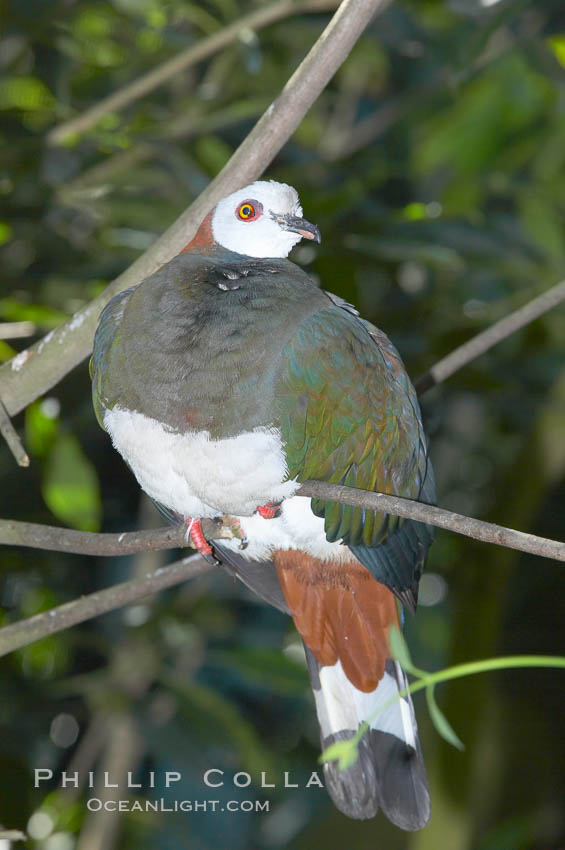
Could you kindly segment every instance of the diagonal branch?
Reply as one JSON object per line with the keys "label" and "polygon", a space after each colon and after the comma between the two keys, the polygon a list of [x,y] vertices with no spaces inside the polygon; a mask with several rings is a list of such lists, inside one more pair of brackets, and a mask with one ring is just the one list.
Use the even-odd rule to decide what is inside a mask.
{"label": "diagonal branch", "polygon": [[0,657],[49,635],[66,629],[81,622],[122,607],[143,597],[201,575],[215,568],[200,556],[194,555],[161,568],[143,577],[130,580],[82,597],[0,629]]}
{"label": "diagonal branch", "polygon": [[564,280],[497,322],[465,343],[437,362],[434,366],[415,381],[415,386],[418,393],[422,394],[434,386],[444,381],[457,371],[487,351],[492,347],[515,332],[533,321],[565,300],[565,280]]}
{"label": "diagonal branch", "polygon": [[20,467],[28,467],[30,463],[30,459],[26,452],[19,436],[12,423],[1,399],[0,400],[0,433],[4,438],[10,450]]}
{"label": "diagonal branch", "polygon": [[344,61],[374,15],[385,8],[392,0],[343,0],[334,16],[277,98],[270,106],[215,179],[162,236],[100,295],[61,326],[30,348],[0,367],[0,394],[11,417],[58,382],[90,353],[95,329],[101,311],[110,298],[124,289],[137,284],[182,250],[210,209],[227,194],[257,179],[292,135],[306,113]]}
{"label": "diagonal branch", "polygon": [[66,139],[73,135],[83,133],[91,128],[105,115],[118,112],[151,92],[188,68],[208,58],[236,41],[245,31],[262,29],[276,22],[294,15],[309,13],[334,11],[340,0],[278,0],[280,1],[251,12],[219,31],[193,45],[102,100],[77,116],[56,126],[49,131],[46,138],[48,144],[55,145],[64,144]]}

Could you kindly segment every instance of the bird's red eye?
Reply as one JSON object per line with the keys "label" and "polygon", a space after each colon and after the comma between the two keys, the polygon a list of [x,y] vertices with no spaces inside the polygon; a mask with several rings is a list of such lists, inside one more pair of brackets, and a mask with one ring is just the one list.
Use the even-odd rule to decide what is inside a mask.
{"label": "bird's red eye", "polygon": [[263,210],[262,204],[260,202],[253,200],[245,200],[239,204],[236,210],[236,217],[243,221],[252,221],[257,219],[262,214]]}

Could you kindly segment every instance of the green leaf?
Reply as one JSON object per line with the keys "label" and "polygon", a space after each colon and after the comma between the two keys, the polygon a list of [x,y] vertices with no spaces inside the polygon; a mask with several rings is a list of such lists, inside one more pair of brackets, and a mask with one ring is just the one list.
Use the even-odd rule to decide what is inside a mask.
{"label": "green leaf", "polygon": [[389,645],[391,654],[394,659],[398,661],[405,670],[410,671],[414,669],[414,666],[405,640],[402,634],[396,626],[391,626],[389,630]]}
{"label": "green leaf", "polygon": [[0,245],[10,240],[13,234],[11,226],[7,223],[3,221],[0,221]]}
{"label": "green leaf", "polygon": [[51,107],[54,103],[53,95],[39,78],[31,76],[14,76],[0,82],[0,109],[5,110],[12,109],[29,110],[39,110]]}
{"label": "green leaf", "polygon": [[0,340],[0,363],[6,362],[17,354],[16,350],[4,340]]}
{"label": "green leaf", "polygon": [[565,35],[560,35],[558,36],[553,36],[547,40],[547,44],[554,54],[559,63],[565,68]]}
{"label": "green leaf", "polygon": [[47,505],[56,517],[71,527],[85,531],[95,531],[99,529],[102,515],[102,508],[97,475],[93,466],[85,455],[77,439],[69,434],[59,435],[55,441],[49,455],[42,487],[42,495]]}
{"label": "green leaf", "polygon": [[426,697],[431,718],[435,728],[439,735],[450,744],[461,751],[465,749],[464,745],[455,732],[439,707],[435,699],[434,686],[430,686],[426,688]]}
{"label": "green leaf", "polygon": [[319,763],[328,763],[334,761],[338,761],[339,770],[344,770],[356,762],[359,756],[358,749],[358,741],[355,736],[349,740],[336,742],[332,744],[322,752],[319,758]]}
{"label": "green leaf", "polygon": [[26,445],[30,452],[35,455],[42,458],[47,456],[55,440],[58,430],[58,419],[57,415],[52,415],[55,411],[51,411],[49,403],[47,404],[43,401],[38,401],[29,405],[26,410],[25,417],[25,425]]}
{"label": "green leaf", "polygon": [[210,135],[199,137],[196,145],[197,153],[199,159],[202,163],[210,172],[215,174],[226,164],[232,153],[232,149],[222,140],[216,136]]}
{"label": "green leaf", "polygon": [[68,314],[52,308],[47,305],[37,304],[23,303],[15,297],[10,297],[0,298],[0,317],[6,321],[10,322],[15,321],[31,321],[44,327],[53,328],[64,322],[68,318]]}

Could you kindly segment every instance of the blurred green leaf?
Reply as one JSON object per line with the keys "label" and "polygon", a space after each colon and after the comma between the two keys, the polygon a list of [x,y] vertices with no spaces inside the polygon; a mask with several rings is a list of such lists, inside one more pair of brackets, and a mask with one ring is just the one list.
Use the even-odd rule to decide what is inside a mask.
{"label": "blurred green leaf", "polygon": [[34,303],[25,303],[13,297],[0,298],[0,317],[7,321],[31,321],[45,328],[54,328],[63,322],[68,318],[68,314],[44,304]]}
{"label": "blurred green leaf", "polygon": [[31,76],[13,76],[0,81],[0,110],[18,109],[24,111],[42,110],[52,107],[54,100],[53,96],[46,86],[39,78]]}
{"label": "blurred green leaf", "polygon": [[56,517],[72,527],[85,531],[98,531],[102,516],[102,506],[97,475],[93,466],[86,457],[78,440],[71,434],[62,434],[57,437],[48,456],[42,487],[42,495],[47,505]]}
{"label": "blurred green leaf", "polygon": [[548,38],[547,42],[548,45],[561,65],[565,68],[565,35],[559,35]]}
{"label": "blurred green leaf", "polygon": [[200,137],[197,142],[197,149],[198,155],[204,166],[210,173],[214,174],[221,170],[232,154],[232,149],[224,142],[216,136],[209,135]]}
{"label": "blurred green leaf", "polygon": [[51,410],[41,401],[37,401],[26,407],[25,418],[25,439],[26,445],[30,452],[38,457],[45,458],[49,452],[58,433],[58,416],[53,414]]}
{"label": "blurred green leaf", "polygon": [[5,243],[11,239],[13,232],[11,226],[7,223],[3,221],[0,221],[0,245]]}

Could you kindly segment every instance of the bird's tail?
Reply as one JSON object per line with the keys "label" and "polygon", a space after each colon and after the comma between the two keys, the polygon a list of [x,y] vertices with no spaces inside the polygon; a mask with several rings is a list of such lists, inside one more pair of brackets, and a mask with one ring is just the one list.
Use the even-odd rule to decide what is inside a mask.
{"label": "bird's tail", "polygon": [[337,807],[349,817],[363,819],[374,817],[379,809],[398,827],[409,830],[421,829],[429,821],[430,805],[426,774],[418,738],[415,715],[409,696],[394,699],[407,683],[400,665],[390,657],[389,630],[399,626],[397,604],[391,590],[373,578],[367,569],[354,558],[343,562],[322,561],[300,550],[276,550],[274,560],[284,597],[305,645],[321,731],[322,748],[353,737],[364,721],[370,726],[360,742],[358,759],[343,771],[335,761],[325,766],[327,788]]}
{"label": "bird's tail", "polygon": [[[391,659],[386,660],[385,674],[371,693],[358,690],[347,678],[339,660],[333,666],[321,666],[309,648],[305,646],[307,659],[320,727],[322,748],[325,749],[335,742],[352,738],[363,721],[370,723],[370,728],[360,741],[357,761],[341,771],[337,761],[325,763],[324,770],[327,789],[337,808],[349,817],[360,819],[373,818],[380,808],[391,822],[404,830],[416,830],[426,826],[430,817],[430,801],[425,767],[418,738],[417,725],[410,695],[389,702],[408,682],[399,664]],[[378,708],[387,702],[389,706],[379,713]]]}

